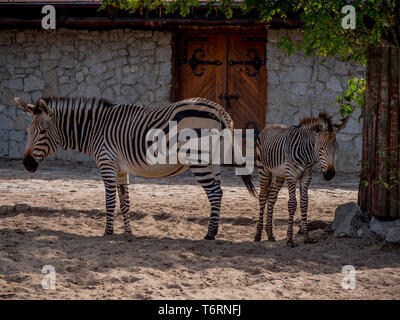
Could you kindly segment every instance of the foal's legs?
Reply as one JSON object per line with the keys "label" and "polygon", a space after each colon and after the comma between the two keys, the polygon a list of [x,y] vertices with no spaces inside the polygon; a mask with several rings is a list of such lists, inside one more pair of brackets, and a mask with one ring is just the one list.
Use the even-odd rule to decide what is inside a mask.
{"label": "foal's legs", "polygon": [[267,201],[268,195],[268,190],[270,186],[272,178],[272,173],[263,167],[258,167],[258,171],[260,179],[260,184],[259,205],[260,209],[259,216],[259,220],[257,224],[256,232],[254,240],[256,242],[260,241],[262,236],[263,222],[265,206]]}
{"label": "foal's legs", "polygon": [[267,212],[267,219],[265,228],[267,233],[268,239],[270,241],[275,241],[272,230],[273,228],[272,223],[273,213],[273,209],[277,199],[278,194],[285,180],[285,178],[274,176],[272,183],[268,191]]}

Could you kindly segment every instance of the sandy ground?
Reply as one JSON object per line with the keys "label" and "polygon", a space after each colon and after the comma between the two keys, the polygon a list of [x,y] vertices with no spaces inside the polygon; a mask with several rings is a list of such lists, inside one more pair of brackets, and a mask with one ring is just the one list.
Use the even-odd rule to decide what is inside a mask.
{"label": "sandy ground", "polygon": [[[400,292],[400,251],[398,247],[389,247],[377,240],[359,239],[337,239],[322,230],[312,231],[319,243],[304,245],[300,236],[295,237],[296,248],[285,248],[287,221],[287,188],[282,189],[276,205],[274,220],[275,243],[265,242],[266,234],[260,243],[253,242],[258,213],[258,201],[250,197],[238,178],[229,169],[223,171],[223,188],[224,194],[220,223],[220,230],[216,241],[202,240],[207,231],[209,204],[205,194],[189,172],[173,178],[155,180],[131,177],[130,193],[133,236],[123,235],[122,215],[116,214],[115,234],[109,237],[102,237],[105,225],[104,200],[104,188],[96,168],[81,164],[69,165],[59,162],[45,162],[32,177],[23,168],[20,162],[0,161],[0,276],[0,299],[398,299]],[[338,176],[330,182],[321,181],[319,174],[314,174],[310,192],[309,220],[331,222],[337,205],[356,200],[358,184],[357,176]],[[42,289],[42,268],[45,264],[54,266],[56,273],[56,290]],[[356,271],[356,289],[344,290],[341,285],[343,278],[342,269],[343,265],[353,265]],[[298,209],[296,219],[300,216]]]}

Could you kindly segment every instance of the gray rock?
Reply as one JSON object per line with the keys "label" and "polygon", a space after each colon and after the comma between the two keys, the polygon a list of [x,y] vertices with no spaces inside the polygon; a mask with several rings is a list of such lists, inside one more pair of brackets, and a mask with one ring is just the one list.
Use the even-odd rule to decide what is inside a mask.
{"label": "gray rock", "polygon": [[151,50],[155,49],[155,43],[152,41],[147,41],[149,42],[144,42],[142,45],[142,50]]}
{"label": "gray rock", "polygon": [[292,82],[293,78],[292,80],[292,73],[287,71],[281,71],[280,73],[279,71],[278,78],[279,76],[279,81],[283,83],[288,83]]}
{"label": "gray rock", "polygon": [[18,159],[18,160],[23,158],[23,154],[24,152],[25,146],[23,142],[20,142],[10,141],[9,146],[9,158],[12,159]]}
{"label": "gray rock", "polygon": [[372,217],[372,218],[369,224],[370,230],[372,231],[381,237],[384,238],[387,236],[389,229],[394,228],[400,227],[400,219],[399,219],[392,221],[381,221],[376,218],[377,217]]}
{"label": "gray rock", "polygon": [[160,68],[159,73],[164,74],[170,74],[171,72],[171,63],[167,62],[165,62],[160,64]]}
{"label": "gray rock", "polygon": [[89,86],[86,91],[87,91],[87,96],[90,97],[100,97],[101,93],[100,89],[98,87],[90,86]]}
{"label": "gray rock", "polygon": [[105,72],[107,69],[106,65],[102,63],[101,63],[99,64],[98,64],[94,66],[90,69],[91,73],[96,76],[101,74]]}
{"label": "gray rock", "polygon": [[[336,209],[334,219],[332,223],[331,228],[334,232],[334,237],[357,237],[358,234],[365,235],[368,224],[368,220],[365,214],[361,210],[357,204],[352,202],[340,206]],[[356,234],[360,229],[363,231]]]}
{"label": "gray rock", "polygon": [[312,71],[311,67],[296,67],[293,72],[292,77],[293,81],[298,82],[306,82],[310,81],[312,73]]}
{"label": "gray rock", "polygon": [[369,224],[370,230],[372,231],[383,238],[385,238],[387,233],[387,226],[385,222],[382,222],[377,219],[374,217],[373,216]]}
{"label": "gray rock", "polygon": [[61,56],[61,54],[58,49],[53,47],[50,51],[49,56],[50,59],[55,60],[59,59]]}
{"label": "gray rock", "polygon": [[42,72],[47,72],[57,67],[58,62],[55,60],[44,60],[40,62],[40,68]]}
{"label": "gray rock", "polygon": [[279,83],[279,79],[275,71],[269,71],[268,74],[268,84],[273,85],[273,84],[277,84]]}
{"label": "gray rock", "polygon": [[4,130],[0,129],[0,141],[8,140],[9,135],[9,131],[8,130]]}
{"label": "gray rock", "polygon": [[2,82],[4,86],[5,87],[13,89],[22,89],[23,85],[22,84],[22,78],[18,78],[20,79],[13,79],[6,81],[4,81]]}
{"label": "gray rock", "polygon": [[70,69],[74,67],[74,61],[72,57],[70,56],[63,56],[63,57],[60,63],[60,66],[66,69]]}
{"label": "gray rock", "polygon": [[20,142],[18,141],[23,141],[24,139],[24,131],[19,131],[11,130],[9,136],[10,140]]}
{"label": "gray rock", "polygon": [[342,90],[341,84],[338,78],[334,76],[331,76],[329,80],[326,84],[327,88],[332,90],[336,92],[341,92]]}
{"label": "gray rock", "polygon": [[318,80],[322,82],[328,81],[330,77],[330,76],[329,72],[326,66],[321,65],[317,68],[319,69],[318,76]]}
{"label": "gray rock", "polygon": [[[24,132],[25,133],[27,128],[29,125],[32,119],[32,117],[24,113],[23,114],[19,114],[17,115],[18,117],[14,124],[13,130],[20,130]],[[28,99],[27,101],[29,101]]]}
{"label": "gray rock", "polygon": [[351,69],[350,65],[349,65],[342,61],[338,59],[337,59],[334,66],[335,72],[341,75],[346,75]]}
{"label": "gray rock", "polygon": [[296,95],[304,96],[306,94],[307,86],[308,88],[308,83],[304,82],[303,83],[299,83],[293,84],[292,92]]}
{"label": "gray rock", "polygon": [[46,73],[46,75],[44,79],[45,81],[45,86],[44,90],[46,93],[46,95],[57,96],[59,96],[58,77],[56,68]]}
{"label": "gray rock", "polygon": [[1,115],[0,118],[0,128],[4,130],[8,130],[12,129],[13,125],[13,120],[3,115]]}
{"label": "gray rock", "polygon": [[28,76],[28,77],[24,79],[24,90],[28,92],[39,90],[43,89],[45,85],[45,82],[41,79],[34,76]]}
{"label": "gray rock", "polygon": [[156,51],[156,61],[160,62],[164,62],[172,60],[171,59],[171,52],[170,48],[162,47],[158,47]]}
{"label": "gray rock", "polygon": [[398,227],[392,227],[388,229],[387,234],[385,240],[388,242],[393,243],[400,244],[400,226],[396,226]]}

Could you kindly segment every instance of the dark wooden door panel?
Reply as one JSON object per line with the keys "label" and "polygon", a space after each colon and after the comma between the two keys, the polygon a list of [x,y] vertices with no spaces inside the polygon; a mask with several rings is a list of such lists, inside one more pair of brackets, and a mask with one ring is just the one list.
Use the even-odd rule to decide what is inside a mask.
{"label": "dark wooden door panel", "polygon": [[183,36],[180,42],[180,50],[178,62],[179,82],[180,90],[179,98],[182,99],[196,97],[200,97],[207,98],[214,101],[220,102],[218,97],[226,86],[226,35],[204,35],[188,34]]}
{"label": "dark wooden door panel", "polygon": [[228,110],[235,123],[235,128],[254,128],[254,122],[259,130],[263,129],[265,122],[266,90],[265,46],[265,40],[260,37],[255,37],[251,35],[230,35],[228,38],[228,91],[230,95],[237,95],[239,98],[231,100],[231,106]]}

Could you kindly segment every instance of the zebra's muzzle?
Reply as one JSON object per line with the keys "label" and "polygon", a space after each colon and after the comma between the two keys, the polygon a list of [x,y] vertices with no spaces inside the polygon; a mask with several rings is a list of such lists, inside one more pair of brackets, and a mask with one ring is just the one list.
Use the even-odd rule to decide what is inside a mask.
{"label": "zebra's muzzle", "polygon": [[28,171],[31,173],[33,173],[37,170],[38,166],[38,162],[31,156],[29,155],[25,157],[24,156],[23,164],[27,170]]}
{"label": "zebra's muzzle", "polygon": [[335,170],[329,169],[327,171],[323,172],[323,177],[324,175],[325,180],[329,181],[330,180],[335,176]]}

